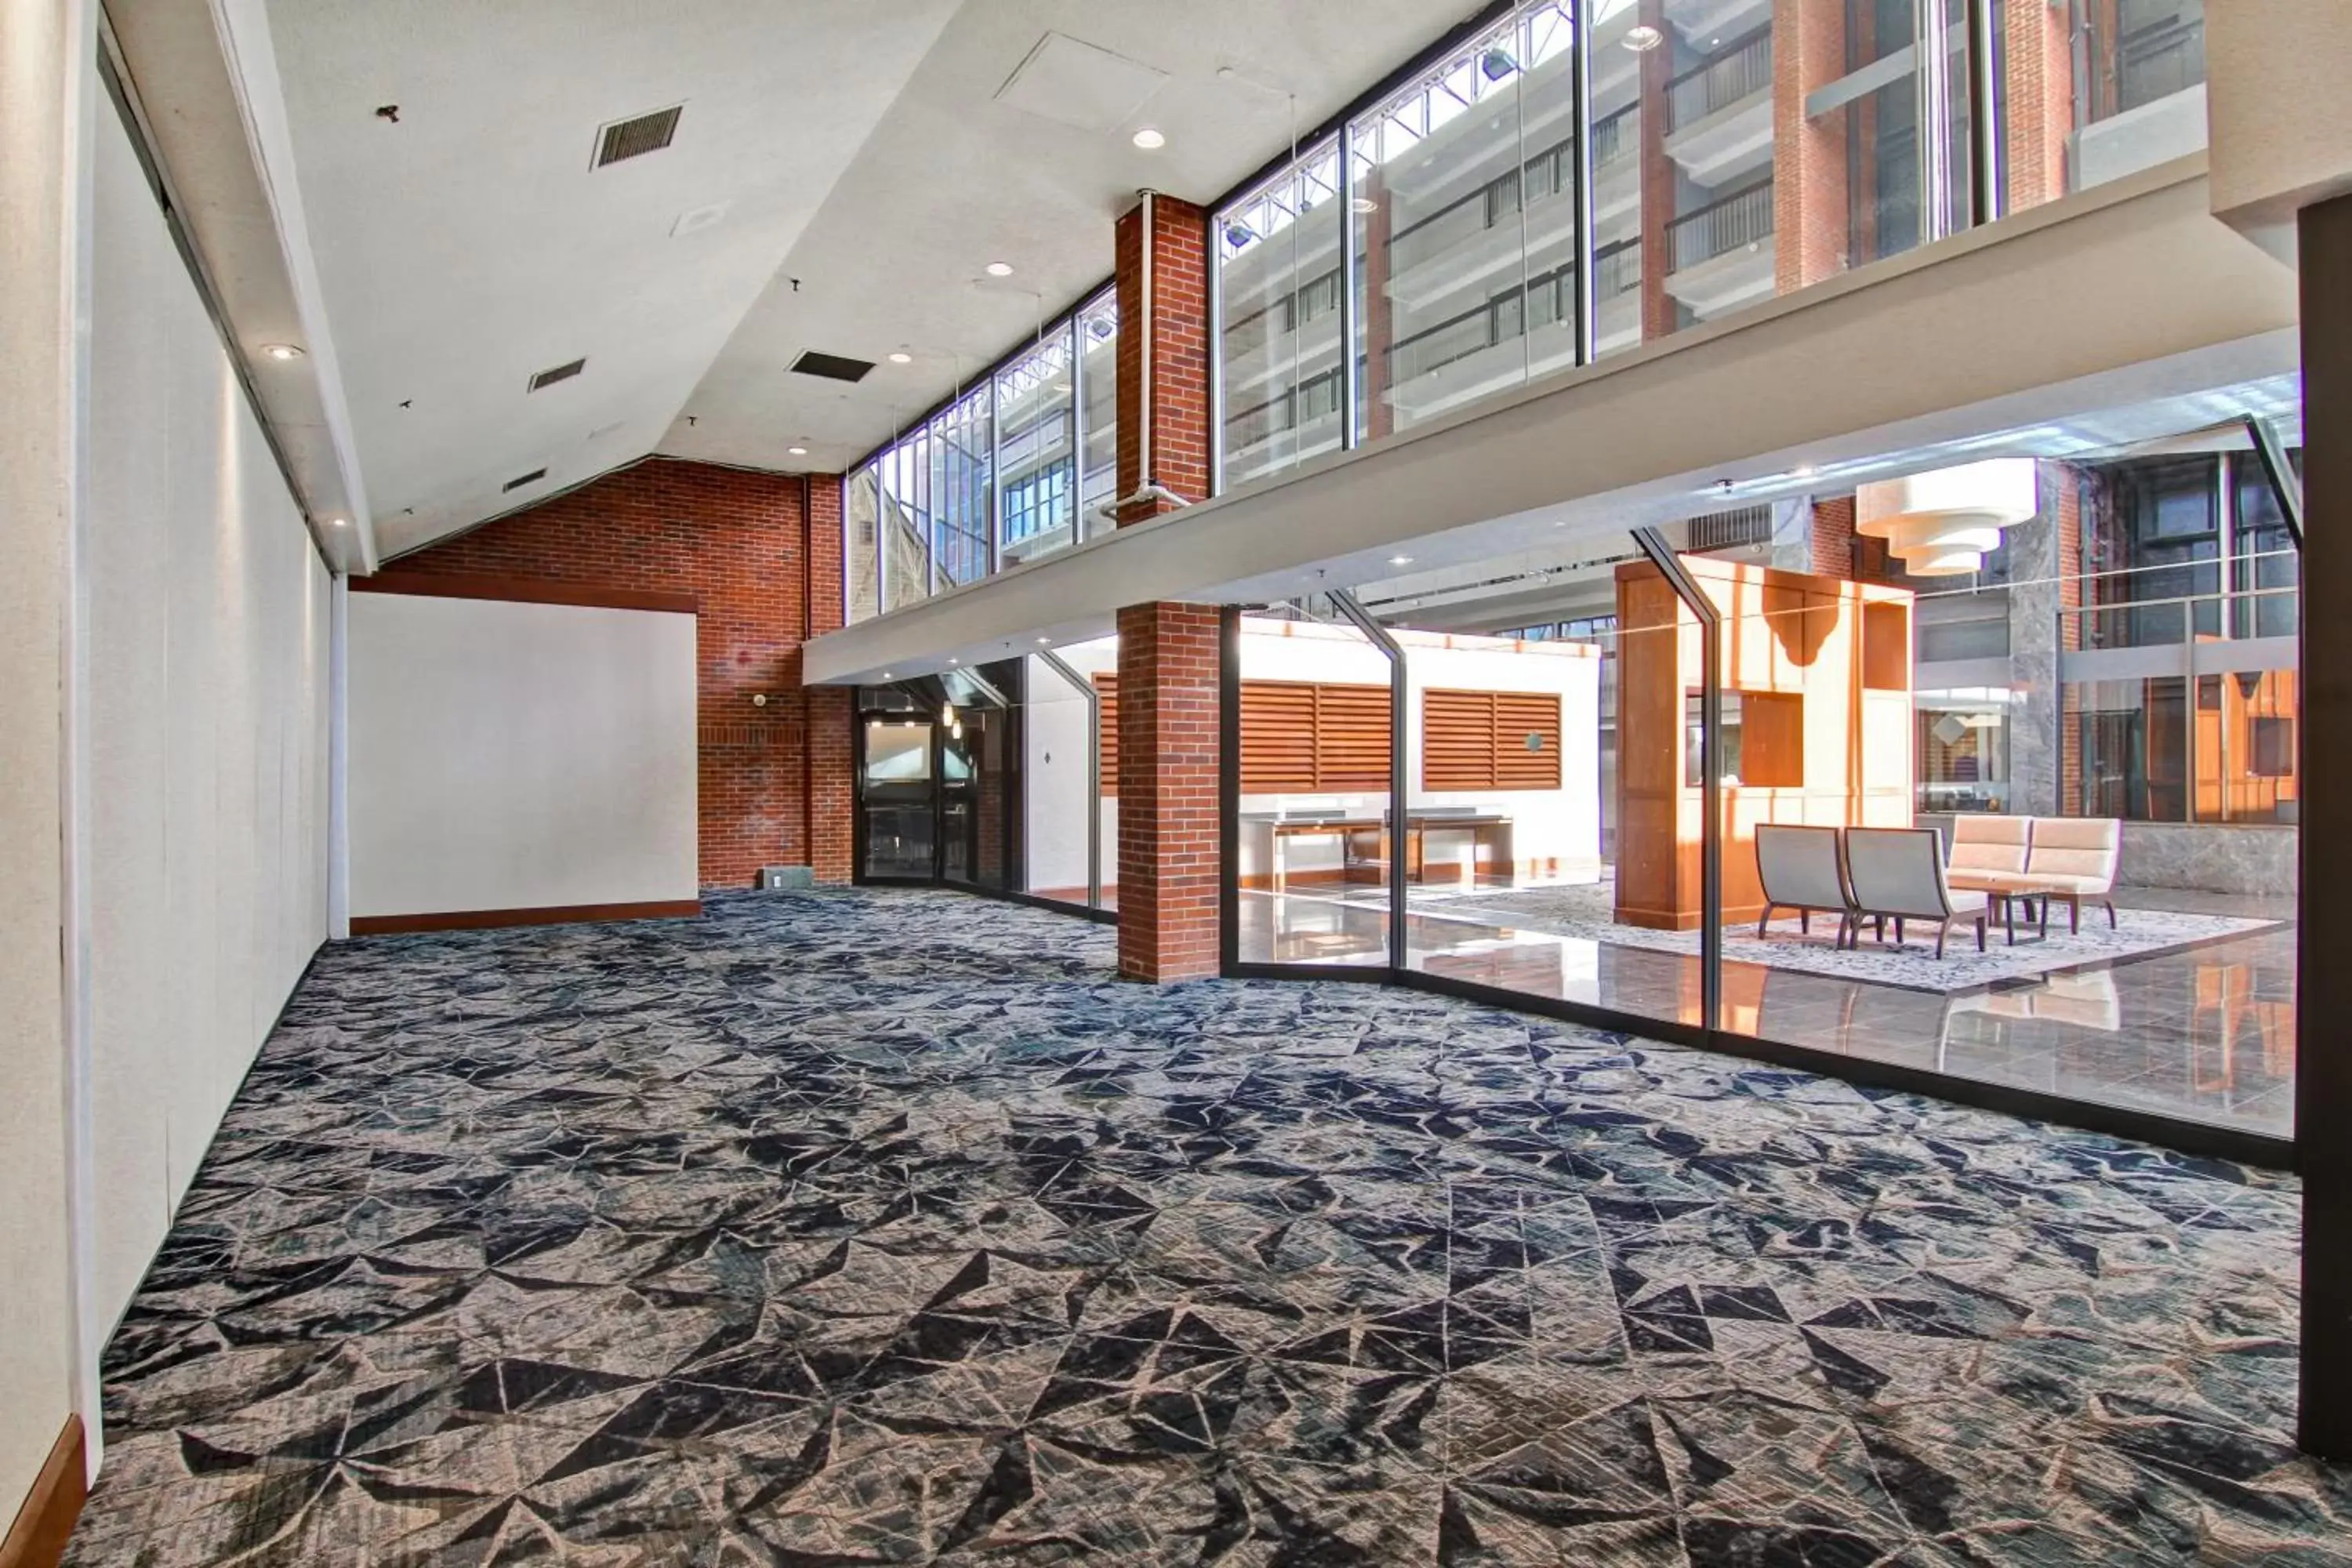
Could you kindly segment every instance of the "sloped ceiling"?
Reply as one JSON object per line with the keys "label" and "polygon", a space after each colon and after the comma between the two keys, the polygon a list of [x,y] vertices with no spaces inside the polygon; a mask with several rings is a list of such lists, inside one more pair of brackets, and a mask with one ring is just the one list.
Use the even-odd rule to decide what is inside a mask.
{"label": "sloped ceiling", "polygon": [[[382,554],[391,557],[654,451],[779,470],[834,471],[859,457],[1110,271],[1112,216],[1142,184],[1201,201],[1217,195],[1462,17],[1465,5],[1412,0],[270,0],[268,15],[317,262]],[[1144,94],[1130,112],[1079,101],[1060,120],[998,100],[1009,78],[1054,33],[1129,61]],[[671,147],[603,169],[592,166],[600,125],[672,105],[685,106]],[[878,362],[856,385],[788,374],[790,360],[807,348]],[[533,373],[585,357],[583,374],[535,394]],[[1134,148],[1131,132],[1148,122],[1168,136],[1157,153]]]}

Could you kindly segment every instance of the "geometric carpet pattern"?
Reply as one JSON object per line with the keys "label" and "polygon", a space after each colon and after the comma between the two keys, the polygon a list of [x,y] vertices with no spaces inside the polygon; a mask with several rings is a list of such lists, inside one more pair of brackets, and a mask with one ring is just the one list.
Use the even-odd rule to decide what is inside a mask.
{"label": "geometric carpet pattern", "polygon": [[76,1564],[1620,1563],[1719,1566],[2352,1562],[2352,1478],[2293,1452],[2297,1193],[2292,1179],[1433,995],[1339,983],[1118,984],[1105,928],[940,891],[714,897],[701,920],[374,939],[323,951],[258,1059],[105,1359],[106,1464],[68,1559]]}

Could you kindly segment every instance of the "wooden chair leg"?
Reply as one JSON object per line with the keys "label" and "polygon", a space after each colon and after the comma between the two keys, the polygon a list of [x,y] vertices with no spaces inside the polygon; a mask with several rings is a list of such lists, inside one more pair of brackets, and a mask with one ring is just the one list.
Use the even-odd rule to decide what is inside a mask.
{"label": "wooden chair leg", "polygon": [[2079,935],[2080,924],[2080,896],[2076,895],[2069,898],[2070,925],[2070,935]]}
{"label": "wooden chair leg", "polygon": [[1761,941],[1764,937],[1773,910],[1776,906],[1768,902],[1765,906],[1759,920],[1757,931],[1757,940]]}
{"label": "wooden chair leg", "polygon": [[1939,924],[1936,944],[1936,956],[1938,961],[1942,960],[1945,954],[1945,946],[1949,925],[1949,916]]}
{"label": "wooden chair leg", "polygon": [[1894,940],[1897,945],[1901,945],[1905,940],[1905,919],[1901,916],[1895,916],[1894,921]]}
{"label": "wooden chair leg", "polygon": [[1987,916],[1980,913],[1975,919],[1978,951],[1982,954],[1987,949]]}
{"label": "wooden chair leg", "polygon": [[1801,935],[1810,935],[1810,910],[1800,910],[1800,915]]}
{"label": "wooden chair leg", "polygon": [[2111,931],[2118,929],[2116,908],[2111,898],[2103,900],[2109,918]]}

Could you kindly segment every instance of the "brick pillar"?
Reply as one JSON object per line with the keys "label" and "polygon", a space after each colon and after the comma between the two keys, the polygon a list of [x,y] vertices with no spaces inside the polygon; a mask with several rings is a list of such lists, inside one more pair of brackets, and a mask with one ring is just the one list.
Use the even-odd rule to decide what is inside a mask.
{"label": "brick pillar", "polygon": [[1772,24],[1773,69],[1775,275],[1777,293],[1786,294],[1843,271],[1848,264],[1847,110],[1840,110],[1814,122],[1805,112],[1806,95],[1846,74],[1843,0],[1783,0],[1775,6]]}
{"label": "brick pillar", "polygon": [[[806,850],[814,878],[823,882],[847,883],[853,876],[853,756],[854,692],[848,688],[803,688],[804,799],[808,824]],[[838,476],[822,475],[811,479],[807,523],[811,591],[808,610],[812,636],[839,629],[845,625],[843,542],[843,481]]]}
{"label": "brick pillar", "polygon": [[1129,606],[1118,615],[1118,967],[1122,978],[1160,983],[1218,973],[1220,853],[1218,771],[1220,611],[1213,605],[1160,603]]}
{"label": "brick pillar", "polygon": [[1372,211],[1362,216],[1362,330],[1365,351],[1362,391],[1365,419],[1361,437],[1367,441],[1381,438],[1393,432],[1393,412],[1387,395],[1391,388],[1390,354],[1395,337],[1393,310],[1389,294],[1391,237],[1394,226],[1392,198],[1386,185],[1383,165],[1367,163],[1357,188],[1358,198],[1372,203]]}
{"label": "brick pillar", "polygon": [[[1118,613],[1118,862],[1119,973],[1125,978],[1157,983],[1214,975],[1219,970],[1219,610],[1212,605],[1159,603],[1129,606]],[[1207,214],[1191,204],[1156,196],[1152,234],[1146,235],[1140,202],[1118,222],[1116,279],[1121,329],[1118,347],[1119,495],[1127,497],[1150,479],[1190,500],[1209,492]],[[1142,461],[1143,342],[1152,344],[1150,472]],[[1120,525],[1143,522],[1172,508],[1170,502],[1150,500],[1124,510]],[[1152,260],[1152,302],[1144,308],[1140,262],[1148,242]]]}
{"label": "brick pillar", "polygon": [[[1653,342],[1673,333],[1676,323],[1675,303],[1664,286],[1671,268],[1668,234],[1676,210],[1675,166],[1664,148],[1668,111],[1666,85],[1672,75],[1672,49],[1663,45],[1639,56],[1640,109],[1636,116],[1639,146],[1642,342]],[[1665,16],[1664,0],[1641,0],[1639,21],[1671,37],[1672,25]]]}
{"label": "brick pillar", "polygon": [[1850,580],[1856,579],[1854,542],[1854,498],[1851,495],[1812,501],[1808,536],[1810,558],[1809,570],[1817,574]]}
{"label": "brick pillar", "polygon": [[2005,8],[2004,70],[2007,206],[2011,212],[2056,199],[2065,193],[2065,151],[2073,122],[2073,64],[2064,11],[2042,0],[2000,0]]}
{"label": "brick pillar", "polygon": [[[1118,494],[1124,499],[1152,479],[1191,501],[1209,496],[1208,397],[1207,214],[1197,205],[1165,196],[1154,196],[1155,231],[1151,240],[1153,300],[1148,321],[1142,298],[1143,205],[1139,202],[1117,221],[1115,278],[1120,328],[1116,348],[1118,406]],[[1146,473],[1142,447],[1143,347],[1148,331],[1152,347],[1150,472]],[[1148,520],[1171,509],[1171,502],[1139,502],[1120,514],[1121,525]]]}

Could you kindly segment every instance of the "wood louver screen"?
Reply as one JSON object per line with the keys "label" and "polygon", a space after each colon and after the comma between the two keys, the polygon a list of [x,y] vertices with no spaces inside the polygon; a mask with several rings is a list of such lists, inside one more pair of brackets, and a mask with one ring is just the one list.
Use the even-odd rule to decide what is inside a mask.
{"label": "wood louver screen", "polygon": [[1561,705],[1558,694],[1429,689],[1423,693],[1422,787],[1430,791],[1504,790],[1556,790],[1561,787]]}
{"label": "wood louver screen", "polygon": [[1091,677],[1098,700],[1098,719],[1100,732],[1097,748],[1100,794],[1104,798],[1116,798],[1118,793],[1118,682],[1116,673],[1097,673]]}
{"label": "wood louver screen", "polygon": [[1331,792],[1380,793],[1390,787],[1391,693],[1384,686],[1246,680],[1241,685],[1241,789],[1245,795]]}

